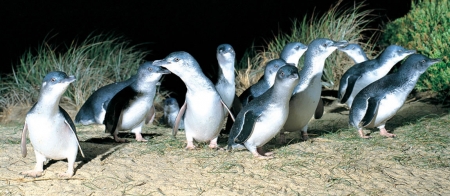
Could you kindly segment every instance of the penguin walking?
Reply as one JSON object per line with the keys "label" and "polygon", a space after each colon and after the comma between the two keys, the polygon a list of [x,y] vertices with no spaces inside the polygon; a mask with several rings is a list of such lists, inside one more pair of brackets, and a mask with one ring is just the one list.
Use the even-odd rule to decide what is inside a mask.
{"label": "penguin walking", "polygon": [[131,130],[131,132],[135,133],[135,137],[137,141],[147,141],[142,136],[141,131],[144,124],[149,116],[154,116],[154,110],[153,101],[156,94],[156,85],[164,73],[169,75],[170,71],[162,67],[153,65],[152,62],[144,62],[139,68],[136,77],[136,81],[135,81],[120,91],[112,98],[107,107],[105,117],[103,124],[105,124],[105,132],[109,132],[113,135],[116,142],[126,142],[125,139],[118,137],[118,132],[122,130]]}
{"label": "penguin walking", "polygon": [[72,120],[66,111],[59,106],[60,99],[70,84],[76,80],[74,76],[69,76],[65,73],[60,71],[55,71],[47,74],[44,78],[39,95],[38,101],[33,106],[27,113],[21,139],[21,146],[22,156],[26,157],[27,153],[26,144],[26,137],[28,130],[30,140],[33,146],[36,158],[36,164],[33,170],[22,172],[25,176],[36,177],[42,176],[44,162],[48,159],[52,159],[56,160],[67,159],[68,163],[68,168],[66,172],[59,174],[60,177],[69,178],[73,176],[74,170],[74,165],[78,151],[78,149],[84,158],[84,155],[79,144],[75,126]]}
{"label": "penguin walking", "polygon": [[346,71],[340,80],[338,95],[339,100],[340,98],[340,103],[345,104],[350,108],[352,107],[352,103],[354,98],[358,93],[358,92],[371,83],[379,79],[387,74],[391,69],[394,65],[406,57],[416,52],[415,50],[407,50],[401,46],[393,45],[389,45],[377,58],[360,63],[353,66]]}
{"label": "penguin walking", "polygon": [[[177,122],[184,114],[184,121],[187,144],[186,149],[194,149],[195,147],[193,141],[210,142],[209,147],[212,148],[218,148],[217,141],[219,133],[225,119],[225,109],[232,115],[228,108],[217,91],[213,83],[205,76],[196,60],[189,53],[182,51],[178,52],[173,52],[163,59],[154,62],[155,65],[165,67],[178,76],[185,84],[187,88],[185,103],[183,104],[177,117]],[[173,130],[173,135],[176,135],[177,131],[177,124]]]}
{"label": "penguin walking", "polygon": [[440,59],[432,59],[420,54],[414,54],[409,56],[396,72],[388,75],[370,84],[364,88],[356,95],[349,113],[349,124],[357,129],[361,138],[370,138],[363,133],[363,127],[367,127],[369,128],[376,127],[380,130],[380,134],[386,137],[395,137],[395,135],[388,132],[385,128],[386,122],[393,117],[396,113],[403,105],[407,97],[416,84],[420,76],[432,65],[440,61]]}
{"label": "penguin walking", "polygon": [[[217,58],[220,69],[219,68],[218,80],[215,86],[217,91],[228,108],[231,108],[234,100],[236,91],[235,90],[235,71],[234,67],[235,63],[235,52],[232,46],[228,44],[222,44],[217,47],[216,54]],[[226,109],[224,111],[226,116]]]}
{"label": "penguin walking", "polygon": [[75,123],[84,125],[99,124],[103,124],[107,107],[110,101],[119,91],[128,86],[132,83],[136,81],[136,75],[135,75],[124,81],[109,84],[98,89],[90,96],[82,106],[78,112],[75,118]]}
{"label": "penguin walking", "polygon": [[[295,131],[302,130],[303,134],[302,135],[304,140],[308,140],[307,130],[309,121],[313,115],[317,118],[321,118],[323,111],[323,105],[320,99],[322,87],[321,81],[325,60],[330,55],[338,48],[346,46],[349,43],[345,41],[336,42],[332,40],[323,38],[317,38],[310,43],[306,52],[305,53],[305,59],[303,69],[299,72],[300,80],[294,90],[291,98],[289,102],[289,114],[284,127],[284,131],[292,132]],[[283,134],[281,134],[281,141],[283,141]]]}
{"label": "penguin walking", "polygon": [[237,148],[237,144],[244,144],[245,146],[255,157],[264,159],[268,158],[272,158],[271,153],[265,153],[262,148],[262,146],[272,139],[280,130],[283,126],[287,118],[289,111],[289,102],[294,88],[297,84],[299,80],[298,69],[293,66],[282,66],[277,72],[274,85],[261,95],[257,97],[240,111],[236,118],[236,120],[231,129],[228,141],[228,149]]}

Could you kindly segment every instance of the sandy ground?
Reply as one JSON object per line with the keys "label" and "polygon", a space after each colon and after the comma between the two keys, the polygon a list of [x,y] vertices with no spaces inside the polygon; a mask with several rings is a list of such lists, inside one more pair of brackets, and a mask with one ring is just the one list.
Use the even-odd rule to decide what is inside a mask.
{"label": "sandy ground", "polygon": [[[347,128],[348,110],[331,105],[326,107],[326,113],[322,119],[313,121],[310,127],[312,142],[303,142],[293,139],[297,135],[292,133],[287,135],[291,142],[287,145],[265,145],[276,153],[275,158],[270,160],[255,160],[248,151],[229,152],[221,150],[210,150],[203,144],[198,144],[199,150],[184,151],[185,141],[184,132],[179,132],[175,140],[171,138],[171,129],[161,126],[149,125],[145,127],[145,136],[149,139],[148,143],[133,142],[122,144],[114,143],[110,136],[104,133],[103,125],[87,126],[78,126],[77,130],[86,158],[79,156],[75,165],[75,175],[69,179],[58,179],[58,173],[65,172],[67,165],[67,161],[49,161],[44,168],[45,175],[38,178],[25,178],[18,173],[34,168],[35,158],[32,145],[27,143],[28,155],[25,159],[20,156],[20,138],[23,124],[1,126],[0,149],[0,195],[450,195],[450,169],[418,167],[404,164],[400,161],[394,161],[390,152],[376,148],[364,149],[349,148],[340,141],[335,141],[321,137],[325,131]],[[423,102],[410,102],[388,123],[387,128],[396,130],[427,115],[446,113],[449,109]],[[219,145],[225,147],[226,138],[220,138]],[[391,139],[384,139],[388,146]],[[378,137],[378,132],[374,132],[373,136]],[[449,162],[447,154],[445,161]]]}

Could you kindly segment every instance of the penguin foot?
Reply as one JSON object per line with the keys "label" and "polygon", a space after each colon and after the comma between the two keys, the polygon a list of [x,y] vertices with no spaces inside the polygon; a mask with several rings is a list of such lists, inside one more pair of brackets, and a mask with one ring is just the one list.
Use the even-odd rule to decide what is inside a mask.
{"label": "penguin foot", "polygon": [[142,135],[143,134],[138,133],[134,134],[136,135],[135,139],[137,140],[135,141],[142,142],[146,142],[149,140],[144,139]]}
{"label": "penguin foot", "polygon": [[268,156],[259,154],[258,152],[253,152],[255,153],[251,153],[253,154],[255,158],[260,159],[271,159],[275,157],[272,156]]}
{"label": "penguin foot", "polygon": [[114,138],[117,143],[124,143],[128,142],[128,140],[115,136]]}
{"label": "penguin foot", "polygon": [[380,135],[387,137],[393,138],[391,137],[396,137],[396,135],[388,132],[385,128],[381,128],[380,131]]}
{"label": "penguin foot", "polygon": [[363,131],[361,128],[359,131],[358,129],[358,132],[361,138],[367,139],[371,138],[371,136],[367,136]]}
{"label": "penguin foot", "polygon": [[275,153],[273,152],[266,152],[260,147],[258,149],[257,147],[257,152],[259,155],[270,156],[271,156]]}
{"label": "penguin foot", "polygon": [[20,172],[20,174],[25,176],[26,177],[34,177],[32,178],[41,177],[43,175],[43,171],[29,170],[31,171]]}
{"label": "penguin foot", "polygon": [[73,175],[73,171],[68,171],[64,173],[60,173],[58,176],[58,177],[63,178],[71,178]]}
{"label": "penguin foot", "polygon": [[195,144],[194,146],[192,142],[192,144],[190,143],[189,142],[185,148],[187,150],[195,150],[196,149]]}
{"label": "penguin foot", "polygon": [[218,145],[216,144],[209,144],[209,148],[212,149],[217,149],[218,147]]}
{"label": "penguin foot", "polygon": [[277,139],[278,144],[285,144],[286,142],[286,140],[284,132],[280,132],[279,135],[279,137]]}
{"label": "penguin foot", "polygon": [[303,133],[302,136],[302,137],[304,141],[308,141],[309,139],[309,137],[307,133]]}

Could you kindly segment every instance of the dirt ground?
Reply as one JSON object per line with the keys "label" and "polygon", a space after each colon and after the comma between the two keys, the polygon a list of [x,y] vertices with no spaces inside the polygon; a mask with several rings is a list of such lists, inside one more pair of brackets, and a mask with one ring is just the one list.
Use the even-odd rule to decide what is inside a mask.
{"label": "dirt ground", "polygon": [[[111,137],[105,133],[102,125],[86,126],[76,126],[85,158],[78,156],[75,166],[75,175],[69,179],[59,179],[57,174],[66,171],[67,161],[49,161],[44,167],[45,175],[38,178],[25,178],[18,173],[34,168],[35,160],[32,144],[27,143],[28,154],[27,158],[22,158],[20,152],[20,138],[23,124],[18,123],[1,127],[0,147],[0,195],[450,195],[450,167],[436,168],[417,167],[397,161],[393,161],[391,152],[373,147],[369,149],[349,148],[340,141],[336,141],[322,137],[326,132],[348,127],[348,110],[333,104],[326,107],[326,112],[322,119],[312,121],[310,126],[312,141],[304,142],[295,139],[297,134],[287,134],[289,145],[276,145],[274,139],[267,147],[276,153],[274,159],[266,160],[254,159],[248,151],[229,152],[221,150],[210,150],[203,144],[198,144],[198,150],[188,151],[184,150],[185,142],[184,132],[179,132],[175,140],[171,138],[171,129],[161,126],[149,125],[144,128],[145,135],[150,141],[146,143],[140,143],[132,140],[132,135],[128,135],[132,142],[123,144],[114,143]],[[424,102],[414,101],[406,104],[387,125],[388,129],[396,130],[423,117],[433,114],[448,115],[448,108]],[[219,145],[225,147],[227,138],[220,138]],[[382,142],[387,146],[392,139],[383,138]],[[443,160],[449,162],[447,154]],[[378,137],[376,130],[373,137]]]}

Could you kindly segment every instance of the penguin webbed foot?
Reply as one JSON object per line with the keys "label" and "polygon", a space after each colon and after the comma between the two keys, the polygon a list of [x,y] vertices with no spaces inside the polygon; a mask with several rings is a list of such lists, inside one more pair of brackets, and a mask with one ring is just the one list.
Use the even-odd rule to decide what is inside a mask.
{"label": "penguin webbed foot", "polygon": [[380,135],[391,138],[396,137],[396,135],[388,132],[385,128],[380,128]]}
{"label": "penguin webbed foot", "polygon": [[307,133],[303,132],[302,133],[302,137],[303,141],[308,141],[310,139]]}
{"label": "penguin webbed foot", "polygon": [[73,171],[68,171],[64,173],[61,173],[57,176],[60,178],[71,178],[73,175]]}
{"label": "penguin webbed foot", "polygon": [[135,133],[136,138],[135,136],[136,141],[141,142],[145,142],[149,141],[147,140],[143,137],[141,133]]}
{"label": "penguin webbed foot", "polygon": [[252,152],[252,154],[253,154],[255,158],[262,159],[270,159],[274,158],[273,155],[275,153],[271,152],[266,152],[261,148],[263,147],[258,147],[255,152]]}
{"label": "penguin webbed foot", "polygon": [[214,139],[210,141],[209,148],[213,149],[217,149],[218,148],[218,144],[217,143],[218,137],[214,138]]}
{"label": "penguin webbed foot", "polygon": [[116,135],[114,135],[114,140],[118,143],[125,143],[129,142],[129,141],[123,138],[121,138]]}
{"label": "penguin webbed foot", "polygon": [[32,177],[34,178],[43,176],[43,171],[37,170],[30,170],[28,171],[20,172],[20,175],[24,175],[24,177]]}
{"label": "penguin webbed foot", "polygon": [[368,139],[372,137],[370,136],[365,134],[362,129],[359,129],[358,132],[361,138],[366,139]]}

